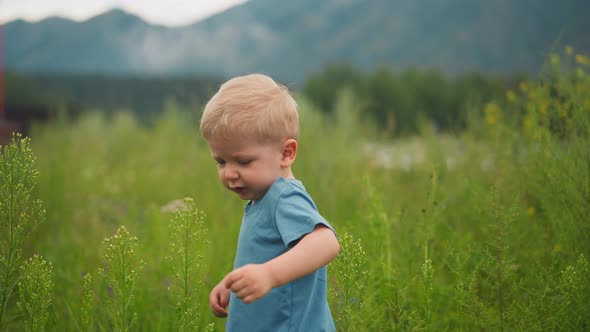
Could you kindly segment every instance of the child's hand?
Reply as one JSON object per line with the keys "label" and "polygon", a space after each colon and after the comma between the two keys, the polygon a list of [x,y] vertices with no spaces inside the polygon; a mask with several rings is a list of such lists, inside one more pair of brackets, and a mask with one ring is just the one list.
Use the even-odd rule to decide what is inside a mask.
{"label": "child's hand", "polygon": [[273,287],[273,279],[270,270],[265,266],[261,264],[248,264],[229,273],[225,278],[225,287],[235,293],[243,302],[248,304],[253,302],[267,294]]}
{"label": "child's hand", "polygon": [[225,280],[222,280],[211,292],[209,298],[209,305],[211,310],[215,316],[220,317],[227,317],[228,313],[226,309],[229,303],[230,294],[230,290],[225,286]]}

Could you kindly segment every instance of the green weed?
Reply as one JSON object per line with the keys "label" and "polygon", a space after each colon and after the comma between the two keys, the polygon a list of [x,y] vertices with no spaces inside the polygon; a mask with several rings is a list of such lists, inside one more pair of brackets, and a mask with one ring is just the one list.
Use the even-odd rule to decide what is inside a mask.
{"label": "green weed", "polygon": [[[32,195],[36,185],[38,173],[35,167],[35,157],[31,148],[29,139],[16,134],[8,146],[0,146],[0,331],[6,330],[9,322],[9,310],[8,305],[11,300],[15,287],[19,281],[19,269],[21,265],[22,247],[23,243],[37,225],[44,221],[45,212],[39,199],[34,199]],[[37,328],[42,321],[38,316],[26,319],[33,319]],[[37,265],[25,265],[28,269],[37,267]],[[40,304],[36,302],[30,305]],[[38,263],[35,261],[29,264]]]}
{"label": "green weed", "polygon": [[49,316],[48,310],[52,302],[53,280],[53,267],[39,256],[35,254],[33,257],[25,261],[21,267],[21,277],[18,283],[19,293],[19,298],[17,305],[23,317],[25,330],[30,332],[41,331],[45,331],[45,326]]}

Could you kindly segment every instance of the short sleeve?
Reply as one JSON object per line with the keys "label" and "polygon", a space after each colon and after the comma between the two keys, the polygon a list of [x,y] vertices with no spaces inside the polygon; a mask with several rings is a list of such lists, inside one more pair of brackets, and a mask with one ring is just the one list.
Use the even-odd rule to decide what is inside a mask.
{"label": "short sleeve", "polygon": [[284,244],[289,249],[296,245],[299,239],[303,236],[312,232],[320,224],[329,228],[334,231],[331,225],[319,214],[313,201],[303,193],[296,191],[287,191],[281,195],[277,203],[275,211],[275,219],[276,225]]}

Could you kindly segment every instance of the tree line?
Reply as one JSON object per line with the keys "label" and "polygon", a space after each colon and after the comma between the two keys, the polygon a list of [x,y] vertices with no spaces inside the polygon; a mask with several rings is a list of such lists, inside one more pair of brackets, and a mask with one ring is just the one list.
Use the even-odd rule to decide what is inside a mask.
{"label": "tree line", "polygon": [[415,67],[397,71],[388,66],[381,66],[370,72],[364,72],[346,63],[329,64],[320,72],[310,75],[302,89],[305,96],[322,110],[329,113],[333,111],[340,92],[344,89],[351,91],[358,102],[360,113],[375,121],[382,129],[393,135],[411,134],[419,131],[421,122],[425,119],[432,123],[440,130],[457,130],[465,127],[469,116],[469,112],[477,110],[485,103],[504,96],[508,89],[524,79],[524,75],[514,75],[510,77],[493,76],[475,72],[462,74],[457,76],[448,76],[437,70],[420,70]]}
{"label": "tree line", "polygon": [[[493,76],[475,72],[452,76],[445,75],[441,71],[410,68],[395,70],[388,66],[382,66],[368,72],[345,63],[328,64],[321,71],[311,74],[297,90],[323,112],[332,113],[339,95],[344,88],[350,90],[358,102],[359,112],[366,119],[376,122],[382,130],[393,136],[416,133],[424,119],[431,122],[440,130],[460,130],[466,126],[470,112],[481,109],[481,105],[504,95],[509,87],[515,86],[524,77],[516,75],[509,77]],[[213,77],[180,77],[176,78],[142,77],[116,77],[92,75],[28,75],[9,73],[5,75],[5,100],[7,104],[44,104],[52,107],[75,104],[82,109],[101,109],[108,112],[124,109],[133,111],[141,117],[162,111],[168,101],[173,100],[176,104],[188,109],[200,109],[224,80]]]}

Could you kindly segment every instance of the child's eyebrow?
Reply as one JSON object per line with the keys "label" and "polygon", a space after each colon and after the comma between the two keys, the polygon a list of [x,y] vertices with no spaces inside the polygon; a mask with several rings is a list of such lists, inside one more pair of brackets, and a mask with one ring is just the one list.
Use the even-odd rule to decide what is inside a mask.
{"label": "child's eyebrow", "polygon": [[237,159],[251,159],[255,157],[254,154],[250,153],[239,152],[232,154],[231,157]]}

